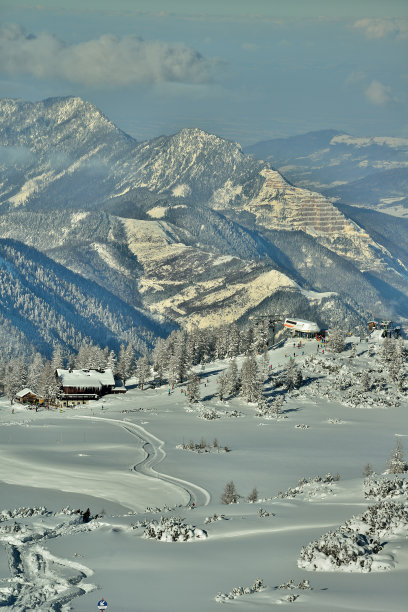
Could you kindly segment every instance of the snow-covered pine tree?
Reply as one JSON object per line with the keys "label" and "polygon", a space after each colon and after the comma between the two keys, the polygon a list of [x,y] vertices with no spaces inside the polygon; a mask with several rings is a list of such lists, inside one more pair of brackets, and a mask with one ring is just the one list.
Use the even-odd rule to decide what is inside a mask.
{"label": "snow-covered pine tree", "polygon": [[39,394],[40,381],[44,366],[44,362],[42,357],[40,353],[36,353],[33,359],[28,368],[27,385],[34,393]]}
{"label": "snow-covered pine tree", "polygon": [[222,401],[227,397],[227,389],[226,391],[227,385],[227,376],[225,371],[219,376],[218,380],[218,384],[217,391],[219,399]]}
{"label": "snow-covered pine tree", "polygon": [[191,370],[188,375],[187,390],[187,395],[189,403],[194,403],[200,401],[200,388],[199,379],[197,373]]}
{"label": "snow-covered pine tree", "polygon": [[228,348],[227,353],[229,357],[235,357],[239,355],[240,345],[240,334],[238,326],[234,322],[229,328],[228,344]]}
{"label": "snow-covered pine tree", "polygon": [[223,359],[227,356],[229,348],[229,331],[228,326],[224,325],[217,329],[217,332],[215,342],[215,359]]}
{"label": "snow-covered pine tree", "polygon": [[240,374],[241,395],[245,398],[247,402],[258,402],[259,398],[262,393],[262,384],[259,378],[259,374],[256,360],[254,356],[250,355],[243,362]]}
{"label": "snow-covered pine tree", "polygon": [[136,374],[138,378],[138,382],[139,388],[143,390],[145,382],[150,375],[150,366],[147,357],[140,357],[136,363]]}
{"label": "snow-covered pine tree", "polygon": [[383,341],[381,346],[380,355],[382,362],[387,365],[392,359],[394,355],[395,348],[395,344],[393,340],[387,336],[383,339]]}
{"label": "snow-covered pine tree", "polygon": [[165,371],[166,371],[169,358],[169,356],[166,342],[163,338],[159,338],[154,348],[152,357],[153,361],[153,367],[154,371],[157,375],[160,385],[163,383]]}
{"label": "snow-covered pine tree", "polygon": [[338,329],[334,329],[330,331],[329,340],[329,346],[330,350],[334,353],[339,353],[344,351],[345,349],[344,333]]}
{"label": "snow-covered pine tree", "polygon": [[237,503],[239,496],[235,487],[235,485],[233,481],[229,481],[225,486],[224,491],[222,494],[221,498],[221,502],[224,504],[228,505],[233,503]]}
{"label": "snow-covered pine tree", "polygon": [[49,403],[53,403],[56,399],[60,390],[60,386],[58,382],[55,374],[55,370],[52,361],[46,361],[44,365],[43,370],[41,374],[39,385],[39,394],[45,401]]}
{"label": "snow-covered pine tree", "polygon": [[116,366],[117,360],[115,352],[112,350],[111,350],[108,355],[106,363],[106,367],[107,369],[111,369],[114,374],[116,371]]}
{"label": "snow-covered pine tree", "polygon": [[397,474],[402,473],[408,471],[408,466],[404,459],[404,455],[403,446],[400,439],[398,437],[396,446],[387,464],[388,472],[392,474]]}
{"label": "snow-covered pine tree", "polygon": [[64,368],[63,367],[63,365],[64,361],[61,347],[58,345],[54,347],[54,349],[52,355],[51,363],[54,370],[54,372],[58,369]]}
{"label": "snow-covered pine tree", "polygon": [[14,358],[7,363],[4,369],[4,392],[7,398],[13,403],[17,392],[23,389],[27,383],[27,376],[26,367],[23,359],[19,358]]}
{"label": "snow-covered pine tree", "polygon": [[267,349],[269,341],[269,318],[263,318],[255,322],[253,329],[253,342],[252,349],[257,353],[263,353]]}
{"label": "snow-covered pine tree", "polygon": [[225,390],[225,394],[228,398],[228,396],[234,396],[238,393],[239,387],[239,376],[237,363],[234,358],[225,372],[225,384],[226,382]]}
{"label": "snow-covered pine tree", "polygon": [[174,351],[173,355],[174,359],[174,364],[176,369],[177,375],[177,382],[182,382],[186,379],[187,371],[186,343],[186,335],[184,331],[176,332],[174,347]]}
{"label": "snow-covered pine tree", "polygon": [[92,366],[92,343],[87,340],[83,340],[78,351],[75,361],[75,369],[90,369]]}
{"label": "snow-covered pine tree", "polygon": [[300,387],[302,383],[303,378],[302,373],[294,359],[292,359],[286,364],[284,372],[284,379],[286,386],[289,391]]}
{"label": "snow-covered pine tree", "polygon": [[133,375],[134,371],[134,351],[133,347],[131,343],[129,343],[126,348],[123,344],[120,347],[119,356],[117,364],[117,373],[119,378],[126,384],[126,381]]}
{"label": "snow-covered pine tree", "polygon": [[405,353],[405,348],[402,339],[401,339],[397,341],[393,340],[389,340],[390,348],[388,358],[386,361],[386,364],[388,371],[389,376],[392,382],[397,383],[399,389],[402,390],[403,388],[404,371]]}
{"label": "snow-covered pine tree", "polygon": [[171,355],[168,364],[168,381],[169,385],[173,388],[176,386],[179,381],[179,376],[178,361],[176,356],[175,355]]}
{"label": "snow-covered pine tree", "polygon": [[362,373],[360,381],[362,390],[365,392],[369,391],[371,388],[371,382],[369,374],[366,370]]}

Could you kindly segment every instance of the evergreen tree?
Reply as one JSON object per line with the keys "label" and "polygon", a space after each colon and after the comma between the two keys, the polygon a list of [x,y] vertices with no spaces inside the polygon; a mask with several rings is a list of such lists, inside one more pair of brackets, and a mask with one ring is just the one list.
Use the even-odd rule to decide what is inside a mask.
{"label": "evergreen tree", "polygon": [[175,355],[171,355],[168,366],[168,381],[169,385],[173,388],[176,386],[179,381],[179,374],[178,361]]}
{"label": "evergreen tree", "polygon": [[405,463],[403,448],[400,438],[398,438],[396,446],[389,460],[387,465],[389,473],[396,474],[402,473],[408,471],[408,466],[406,462]]}
{"label": "evergreen tree", "polygon": [[240,345],[240,334],[238,326],[234,323],[229,327],[228,347],[228,351],[227,353],[229,357],[235,357],[239,355]]}
{"label": "evergreen tree", "polygon": [[387,365],[392,359],[394,355],[394,348],[395,350],[394,344],[392,340],[386,336],[383,341],[381,346],[380,355],[382,361]]}
{"label": "evergreen tree", "polygon": [[62,350],[61,348],[58,344],[53,350],[51,363],[54,370],[54,372],[58,369],[62,369],[63,367],[63,359]]}
{"label": "evergreen tree", "polygon": [[329,344],[330,350],[334,353],[339,353],[345,351],[345,346],[344,335],[342,331],[338,329],[333,329],[335,330],[330,331],[329,340]]}
{"label": "evergreen tree", "polygon": [[40,353],[36,353],[33,359],[28,368],[27,386],[36,394],[39,394],[39,389],[41,376],[43,371],[44,365],[43,359]]}
{"label": "evergreen tree", "polygon": [[186,343],[186,334],[183,332],[178,332],[176,338],[174,345],[174,363],[176,368],[177,378],[177,382],[182,382],[186,379],[187,371]]}
{"label": "evergreen tree", "polygon": [[221,502],[224,504],[229,505],[227,504],[237,503],[239,496],[237,492],[233,481],[229,481],[225,486],[225,487],[224,491],[221,497]]}
{"label": "evergreen tree", "polygon": [[115,374],[116,370],[116,364],[117,360],[115,352],[112,350],[108,353],[106,364],[106,369],[111,369],[114,374]]}
{"label": "evergreen tree", "polygon": [[254,356],[250,354],[244,361],[241,369],[240,376],[241,395],[245,398],[247,402],[258,402],[262,393],[262,388],[263,386],[259,378],[259,374],[256,360]]}
{"label": "evergreen tree", "polygon": [[302,382],[303,378],[301,371],[293,359],[286,364],[284,374],[284,378],[286,386],[289,391],[294,389],[299,388]]}
{"label": "evergreen tree", "polygon": [[117,364],[117,375],[126,385],[126,381],[133,375],[134,371],[134,351],[133,347],[131,343],[129,343],[126,348],[123,344],[120,347],[119,356]]}
{"label": "evergreen tree", "polygon": [[165,372],[167,368],[168,359],[169,359],[166,341],[159,337],[157,342],[153,351],[153,367],[159,379],[159,384],[161,385],[163,381]]}
{"label": "evergreen tree", "polygon": [[188,377],[187,390],[187,394],[189,403],[194,403],[200,401],[200,390],[199,379],[197,373],[191,370]]}
{"label": "evergreen tree", "polygon": [[55,374],[55,370],[53,365],[53,361],[47,361],[44,365],[43,370],[41,374],[39,385],[39,393],[42,398],[47,402],[54,403],[58,395],[60,390],[60,386],[58,382]]}
{"label": "evergreen tree", "polygon": [[226,372],[224,372],[219,376],[218,383],[218,395],[220,400],[223,401],[227,396],[228,395],[227,390],[227,377]]}
{"label": "evergreen tree", "polygon": [[371,384],[370,377],[367,371],[364,371],[361,376],[361,386],[363,391],[366,392],[370,390],[371,388]]}
{"label": "evergreen tree", "polygon": [[225,394],[228,398],[228,396],[235,396],[239,389],[239,377],[237,363],[235,359],[233,359],[225,373]]}
{"label": "evergreen tree", "polygon": [[138,382],[139,388],[143,390],[144,385],[146,381],[150,374],[150,366],[147,357],[142,357],[137,360],[136,365],[136,373],[138,378]]}
{"label": "evergreen tree", "polygon": [[26,384],[26,379],[25,364],[21,358],[14,358],[9,361],[5,368],[4,375],[4,392],[7,398],[13,403],[17,392],[23,389]]}

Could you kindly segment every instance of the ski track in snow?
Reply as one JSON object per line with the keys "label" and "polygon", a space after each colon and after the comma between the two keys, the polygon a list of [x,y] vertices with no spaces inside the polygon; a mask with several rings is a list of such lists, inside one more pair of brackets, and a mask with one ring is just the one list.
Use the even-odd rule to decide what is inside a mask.
{"label": "ski track in snow", "polygon": [[133,470],[145,476],[159,479],[163,481],[181,488],[189,494],[189,504],[193,503],[197,506],[204,506],[208,505],[211,499],[210,493],[205,489],[188,481],[161,473],[153,468],[165,459],[166,454],[163,448],[164,442],[140,426],[126,420],[113,419],[93,416],[82,415],[68,418],[77,419],[85,419],[99,421],[105,423],[111,423],[122,428],[132,435],[137,437],[142,443],[142,447],[146,454],[145,458],[137,464],[133,465]]}
{"label": "ski track in snow", "polygon": [[[9,610],[17,610],[21,612],[28,612],[34,609],[50,612],[62,612],[64,606],[73,599],[97,588],[93,585],[83,581],[92,575],[93,571],[85,566],[74,561],[57,557],[53,555],[38,543],[55,537],[83,530],[83,524],[67,526],[64,522],[52,530],[45,529],[42,534],[34,531],[32,533],[22,532],[2,534],[1,539],[8,553],[10,577],[8,596],[0,601],[0,607],[6,606]],[[63,576],[64,569],[69,571],[70,577]]]}
{"label": "ski track in snow", "polygon": [[[97,587],[84,581],[93,574],[92,570],[77,562],[56,557],[39,543],[52,538],[83,530],[84,524],[68,526],[64,523],[53,529],[43,529],[43,533],[36,531],[2,533],[0,537],[8,553],[11,582],[6,596],[4,591],[0,606],[21,612],[28,612],[34,609],[39,609],[49,612],[61,612],[71,600],[84,594]],[[82,419],[89,419],[119,426],[140,440],[146,456],[141,462],[132,466],[133,470],[147,477],[156,478],[181,488],[189,494],[189,504],[208,505],[211,498],[208,491],[190,482],[158,472],[153,467],[165,460],[164,442],[137,425],[127,421],[83,415],[69,418]],[[70,572],[70,577],[63,577],[64,570]]]}

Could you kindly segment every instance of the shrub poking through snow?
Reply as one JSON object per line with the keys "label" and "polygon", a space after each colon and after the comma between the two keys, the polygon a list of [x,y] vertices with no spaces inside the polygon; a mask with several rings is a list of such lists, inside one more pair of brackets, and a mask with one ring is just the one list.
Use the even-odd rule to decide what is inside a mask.
{"label": "shrub poking through snow", "polygon": [[393,478],[382,476],[371,475],[365,479],[363,484],[364,492],[366,498],[381,500],[381,499],[398,497],[408,494],[408,479],[401,476],[395,475]]}
{"label": "shrub poking through snow", "polygon": [[292,579],[287,582],[281,584],[276,588],[281,590],[283,589],[287,590],[290,589],[311,590],[312,586],[311,588],[309,581],[305,579],[301,581],[298,585],[296,585],[293,579]]}
{"label": "shrub poking through snow", "polygon": [[181,518],[175,517],[161,517],[159,521],[154,520],[146,524],[143,536],[149,539],[153,539],[164,542],[182,542],[207,538],[207,534],[205,530],[202,530],[187,524],[183,523]]}
{"label": "shrub poking through snow", "polygon": [[275,516],[275,514],[267,511],[262,508],[259,508],[258,513],[259,517],[262,518],[268,517],[271,516]]}
{"label": "shrub poking through snow", "polygon": [[375,559],[375,555],[381,551],[383,546],[379,538],[392,536],[406,530],[408,526],[408,506],[391,501],[382,501],[370,507],[361,517],[354,517],[333,532],[330,531],[301,549],[298,566],[306,570],[319,571],[333,571],[366,572],[390,569],[390,563],[383,560]]}
{"label": "shrub poking through snow", "polygon": [[239,597],[252,594],[256,592],[262,591],[265,587],[262,579],[257,578],[251,587],[235,587],[231,590],[229,594],[223,593],[218,593],[215,599],[217,602],[222,603],[239,598]]}
{"label": "shrub poking through snow", "polygon": [[230,452],[230,448],[227,446],[222,446],[219,444],[217,439],[214,439],[213,443],[209,444],[204,438],[200,438],[202,439],[197,443],[191,440],[187,443],[183,443],[175,448],[192,451],[199,453],[204,453],[215,452],[219,453],[224,452]]}
{"label": "shrub poking through snow", "polygon": [[204,524],[207,524],[221,520],[228,520],[226,516],[222,514],[220,515],[219,515],[215,513],[211,516],[205,517]]}
{"label": "shrub poking through snow", "polygon": [[328,486],[340,480],[340,476],[337,472],[336,476],[329,473],[323,477],[317,476],[309,479],[303,478],[299,481],[297,486],[293,488],[289,488],[284,492],[279,491],[277,494],[277,498],[292,498],[298,495],[306,493],[310,495],[315,495],[324,492],[333,492]]}

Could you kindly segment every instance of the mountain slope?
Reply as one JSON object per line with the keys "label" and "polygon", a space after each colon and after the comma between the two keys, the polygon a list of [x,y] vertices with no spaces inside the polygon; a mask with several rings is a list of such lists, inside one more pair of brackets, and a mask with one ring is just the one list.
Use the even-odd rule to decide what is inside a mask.
{"label": "mountain slope", "polygon": [[[379,233],[375,239],[365,227],[321,194],[291,185],[267,163],[244,154],[238,145],[196,129],[184,129],[176,134],[140,144],[121,132],[93,106],[75,97],[33,104],[20,101],[0,101],[0,158],[3,181],[0,191],[0,238],[22,241],[117,298],[117,316],[128,316],[127,308],[139,309],[163,321],[169,319],[183,326],[206,326],[247,319],[250,314],[273,311],[290,315],[315,317],[324,325],[361,323],[372,309],[397,316],[405,311],[408,301],[407,262],[385,245]],[[124,337],[124,327],[120,327],[116,337]]]}
{"label": "mountain slope", "polygon": [[121,342],[132,341],[140,352],[145,352],[156,336],[161,333],[160,326],[143,313],[130,306],[108,291],[63,267],[36,250],[17,241],[2,239],[0,243],[0,316],[22,333],[28,342],[44,353],[49,355],[55,342],[71,350],[78,349],[83,339],[87,338],[117,350]]}
{"label": "mountain slope", "polygon": [[[406,190],[408,162],[408,138],[364,137],[355,137],[332,130],[322,130],[284,139],[273,139],[247,147],[244,151],[258,159],[267,160],[294,184],[311,189],[315,189],[329,196],[335,196],[346,203],[382,208],[392,205],[392,198],[396,201],[406,198]],[[403,215],[407,212],[397,208],[394,214]]]}

